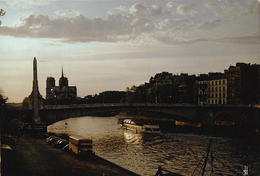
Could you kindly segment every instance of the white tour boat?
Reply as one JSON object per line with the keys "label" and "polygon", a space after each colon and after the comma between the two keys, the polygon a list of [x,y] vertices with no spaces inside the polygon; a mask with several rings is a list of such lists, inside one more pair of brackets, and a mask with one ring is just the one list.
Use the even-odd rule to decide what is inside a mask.
{"label": "white tour boat", "polygon": [[137,134],[138,132],[145,133],[161,133],[161,131],[159,125],[152,125],[135,123],[133,120],[129,119],[125,119],[121,124],[122,127],[128,130],[132,130],[136,132]]}

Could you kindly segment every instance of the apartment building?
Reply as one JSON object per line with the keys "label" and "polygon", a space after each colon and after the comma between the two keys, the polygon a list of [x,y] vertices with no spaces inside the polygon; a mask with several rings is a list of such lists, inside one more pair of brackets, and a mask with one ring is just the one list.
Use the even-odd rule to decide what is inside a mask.
{"label": "apartment building", "polygon": [[225,72],[228,82],[228,104],[236,104],[234,105],[243,104],[259,104],[260,102],[260,65],[256,64],[252,65],[244,63],[236,63],[236,66],[230,66]]}
{"label": "apartment building", "polygon": [[207,104],[227,104],[227,79],[225,78],[219,78],[221,79],[216,79],[208,80],[207,83]]}

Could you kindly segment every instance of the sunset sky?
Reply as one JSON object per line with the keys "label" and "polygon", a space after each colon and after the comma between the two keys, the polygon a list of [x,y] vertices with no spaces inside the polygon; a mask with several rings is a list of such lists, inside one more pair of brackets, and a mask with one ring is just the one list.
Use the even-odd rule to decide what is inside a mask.
{"label": "sunset sky", "polygon": [[4,91],[10,102],[20,102],[31,93],[33,74],[32,66],[34,56],[38,61],[38,80],[40,92],[45,99],[46,77],[51,76],[55,77],[56,86],[61,75],[61,70],[63,66],[65,76],[69,78],[69,86],[77,86],[78,96],[82,97],[97,94],[102,91],[115,90],[125,91],[127,87],[144,83],[149,81],[150,77],[160,72],[165,71],[175,74],[187,73],[191,75],[212,72],[222,72],[230,66],[240,62],[255,64],[260,64],[259,53],[259,0],[253,0],[124,0],[80,0],[76,1],[66,0],[60,1],[13,0],[9,1],[0,1],[0,9],[4,9],[6,14],[0,17],[2,24],[0,28],[0,88]]}

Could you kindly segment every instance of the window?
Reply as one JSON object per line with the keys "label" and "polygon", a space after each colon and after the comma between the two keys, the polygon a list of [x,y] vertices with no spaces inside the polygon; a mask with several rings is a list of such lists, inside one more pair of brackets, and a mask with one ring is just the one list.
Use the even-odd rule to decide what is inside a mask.
{"label": "window", "polygon": [[217,87],[215,87],[215,91],[217,91]]}
{"label": "window", "polygon": [[219,80],[219,85],[221,85],[221,80]]}
{"label": "window", "polygon": [[214,87],[212,87],[212,92],[214,92]]}
{"label": "window", "polygon": [[208,94],[208,98],[210,98],[210,94]]}
{"label": "window", "polygon": [[223,99],[225,97],[225,93],[223,93]]}
{"label": "window", "polygon": [[221,93],[219,93],[219,98],[221,98]]}
{"label": "window", "polygon": [[214,98],[214,94],[212,94],[212,98]]}
{"label": "window", "polygon": [[221,91],[221,87],[219,87],[219,91]]}
{"label": "window", "polygon": [[219,98],[217,96],[218,94],[216,92],[216,97],[214,98]]}
{"label": "window", "polygon": [[225,91],[225,86],[223,86],[223,91]]}
{"label": "window", "polygon": [[216,86],[217,85],[217,81],[215,81]]}
{"label": "window", "polygon": [[223,104],[225,104],[225,99],[223,99]]}
{"label": "window", "polygon": [[215,99],[215,104],[217,104],[217,99]]}
{"label": "window", "polygon": [[214,104],[214,100],[212,98],[212,104]]}
{"label": "window", "polygon": [[225,80],[223,80],[223,84],[225,84]]}

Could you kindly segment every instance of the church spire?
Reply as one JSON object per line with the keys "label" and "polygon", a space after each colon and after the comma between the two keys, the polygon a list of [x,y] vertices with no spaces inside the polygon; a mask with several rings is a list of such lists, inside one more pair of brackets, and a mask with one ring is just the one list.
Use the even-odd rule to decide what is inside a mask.
{"label": "church spire", "polygon": [[65,86],[68,87],[68,80],[65,76],[64,78],[63,67],[63,63],[62,66],[62,73],[61,77],[59,81],[59,86],[61,89]]}
{"label": "church spire", "polygon": [[63,70],[63,63],[62,66],[62,79],[64,77]]}

